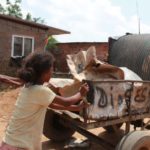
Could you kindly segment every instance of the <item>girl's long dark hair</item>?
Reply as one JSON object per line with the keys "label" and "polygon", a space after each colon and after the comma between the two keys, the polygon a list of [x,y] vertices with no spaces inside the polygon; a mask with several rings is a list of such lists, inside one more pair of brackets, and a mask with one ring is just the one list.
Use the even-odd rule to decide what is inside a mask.
{"label": "girl's long dark hair", "polygon": [[18,71],[18,77],[26,83],[29,83],[36,84],[40,78],[42,74],[43,73],[48,70],[53,66],[53,59],[52,55],[48,52],[43,51],[41,52],[35,52],[26,57],[23,63],[23,64],[22,68]]}

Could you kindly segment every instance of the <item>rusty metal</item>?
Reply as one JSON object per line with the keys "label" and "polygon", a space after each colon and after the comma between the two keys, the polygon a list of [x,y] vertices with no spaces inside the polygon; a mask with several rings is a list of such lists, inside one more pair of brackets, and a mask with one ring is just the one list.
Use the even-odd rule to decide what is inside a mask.
{"label": "rusty metal", "polygon": [[145,114],[131,115],[131,118],[129,119],[129,116],[125,116],[121,118],[109,120],[101,121],[97,121],[85,124],[82,120],[76,119],[71,117],[71,115],[66,114],[62,113],[64,114],[59,113],[59,114],[61,117],[61,118],[60,122],[64,125],[69,126],[71,128],[72,128],[81,134],[88,138],[92,141],[98,144],[99,144],[104,147],[108,149],[107,150],[114,148],[115,146],[101,138],[92,133],[87,130],[96,128],[101,127],[102,127],[110,125],[114,125],[119,123],[123,123],[126,122],[126,126],[125,133],[126,135],[130,130],[129,125],[129,120],[131,121],[133,121],[145,118],[150,118],[150,114],[148,113]]}
{"label": "rusty metal", "polygon": [[[128,103],[126,99],[126,104],[128,107],[128,111],[129,121],[126,122],[125,133],[126,134],[130,132],[130,128],[131,114],[131,94],[130,92],[130,96],[128,100],[129,100]],[[132,89],[133,91],[133,86],[134,82],[132,82]]]}
{"label": "rusty metal", "polygon": [[131,115],[131,117],[129,120],[129,116],[125,116],[121,118],[116,118],[116,119],[101,121],[103,120],[99,121],[96,121],[90,122],[86,124],[85,123],[80,121],[76,121],[77,124],[83,127],[87,130],[89,129],[93,129],[95,128],[108,126],[117,124],[127,122],[130,120],[130,121],[134,121],[145,118],[150,118],[150,114],[148,113],[144,113],[146,114]]}
{"label": "rusty metal", "polygon": [[64,125],[66,124],[66,126],[68,126],[73,129],[77,131],[78,132],[91,140],[91,141],[96,143],[100,145],[108,150],[112,150],[112,147],[114,150],[115,146],[115,145],[112,144],[99,137],[85,129],[80,123],[79,125],[79,121],[73,120],[69,117],[65,115],[66,116],[62,115],[61,118],[60,122]]}
{"label": "rusty metal", "polygon": [[[90,132],[87,130],[100,127],[111,126],[121,123],[126,123],[125,134],[129,133],[130,131],[130,122],[133,121],[140,120],[138,119],[150,118],[150,107],[149,105],[147,110],[146,108],[146,112],[139,113],[135,113],[131,112],[131,109],[130,102],[131,104],[130,95],[127,103],[128,103],[128,109],[127,114],[123,116],[114,118],[109,118],[105,120],[90,120],[85,123],[83,118],[80,115],[72,113],[73,112],[67,111],[61,111],[61,113],[60,113],[56,111],[54,112],[57,113],[62,117],[59,118],[61,118],[60,122],[64,125],[68,126],[71,128],[72,128],[88,138],[94,142],[98,143],[99,144],[109,150],[110,149],[115,148],[115,146],[101,138]],[[133,87],[134,83],[141,83],[150,85],[150,82],[148,81],[134,81],[130,80],[126,81],[122,80],[118,81],[119,80],[115,81],[109,80],[111,81],[92,81],[94,82],[105,83],[103,82],[110,83],[121,83],[130,82],[132,85]],[[143,129],[142,126],[141,129]]]}
{"label": "rusty metal", "polygon": [[130,116],[124,116],[120,118],[116,118],[107,120],[90,120],[90,122],[85,123],[83,118],[77,114],[73,113],[74,112],[63,111],[63,113],[59,111],[56,111],[52,110],[56,113],[60,115],[65,118],[65,117],[69,117],[70,118],[72,122],[74,122],[78,125],[83,127],[83,128],[87,130],[96,128],[101,127],[103,127],[117,124],[130,121],[134,121],[145,118],[150,118],[150,114],[149,112],[147,113],[139,114],[131,115],[131,118],[128,117]]}
{"label": "rusty metal", "polygon": [[126,124],[125,130],[125,134],[129,133],[130,131],[130,121],[127,121]]}
{"label": "rusty metal", "polygon": [[[93,99],[93,101],[87,110],[87,114],[84,116],[87,116],[88,119],[93,120],[105,119],[106,120],[113,118],[121,117],[126,115],[130,116],[129,117],[135,113],[141,113],[141,111],[146,112],[150,109],[148,96],[150,91],[150,82],[148,81],[143,81],[145,82],[140,81],[128,80],[127,81],[121,80],[112,80],[108,81],[88,81],[89,84],[89,82],[93,82],[92,84],[95,90],[94,92],[96,93],[100,93],[104,97],[100,96],[97,102],[98,103],[94,103],[95,99]],[[103,100],[103,105],[105,102],[105,106],[99,105],[99,101],[100,103],[102,98]],[[108,108],[107,112],[110,112],[106,114],[103,114],[103,109],[105,109],[104,112],[106,109]],[[92,115],[92,110],[94,107],[100,109],[94,110],[95,114],[94,113]],[[90,100],[91,102],[91,97],[87,97],[88,102]],[[110,113],[112,109],[114,110],[112,112],[116,112],[114,114]],[[114,104],[117,103],[116,108],[114,108]],[[99,117],[98,114],[95,118],[94,115],[99,113]],[[94,93],[90,95],[94,95],[94,97],[95,97]],[[119,106],[122,109],[118,109]],[[123,112],[120,114],[121,110]],[[121,102],[119,101],[121,98]],[[123,110],[124,108],[124,112]]]}
{"label": "rusty metal", "polygon": [[[134,83],[150,83],[150,81],[146,80],[142,81],[128,80],[99,80],[95,81],[89,81],[92,82],[105,83],[118,83],[122,82],[123,83],[129,82]],[[86,80],[84,81],[88,81],[90,80]]]}

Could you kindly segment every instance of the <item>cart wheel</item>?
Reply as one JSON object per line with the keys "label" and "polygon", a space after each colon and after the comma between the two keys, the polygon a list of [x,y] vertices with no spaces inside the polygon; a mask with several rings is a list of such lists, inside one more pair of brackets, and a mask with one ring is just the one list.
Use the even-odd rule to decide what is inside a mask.
{"label": "cart wheel", "polygon": [[[116,131],[114,129],[113,126],[106,126],[104,127],[103,127],[107,132],[112,133]],[[115,129],[120,129],[123,124],[124,123],[120,123],[115,125],[113,125],[117,128]]]}
{"label": "cart wheel", "polygon": [[75,130],[72,129],[63,125],[64,124],[61,124],[59,120],[60,120],[60,116],[56,114],[51,110],[48,109],[46,113],[44,124],[43,133],[47,138],[57,141],[61,141],[66,140],[69,138],[74,134]]}
{"label": "cart wheel", "polygon": [[150,148],[150,131],[146,131],[148,130],[144,131],[134,131],[129,133],[121,139],[121,140],[116,149],[117,150],[149,150]]}

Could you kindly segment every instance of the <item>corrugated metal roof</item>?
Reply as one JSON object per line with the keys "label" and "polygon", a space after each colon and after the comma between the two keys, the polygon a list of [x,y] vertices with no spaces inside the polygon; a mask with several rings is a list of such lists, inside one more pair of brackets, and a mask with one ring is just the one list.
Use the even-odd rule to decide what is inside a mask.
{"label": "corrugated metal roof", "polygon": [[37,28],[44,29],[42,30],[47,30],[48,32],[48,34],[52,35],[67,34],[71,34],[69,33],[71,32],[60,29],[52,27],[42,24],[29,21],[13,17],[6,15],[4,15],[0,14],[0,18],[6,20],[11,21],[16,23],[25,25],[30,26]]}
{"label": "corrugated metal roof", "polygon": [[141,35],[135,34],[129,34],[131,35],[126,35],[121,37],[117,40],[110,39],[109,55],[108,60],[109,63],[120,67],[123,66],[127,67],[132,70],[139,75],[142,79],[146,80],[150,80],[150,34],[139,34]]}

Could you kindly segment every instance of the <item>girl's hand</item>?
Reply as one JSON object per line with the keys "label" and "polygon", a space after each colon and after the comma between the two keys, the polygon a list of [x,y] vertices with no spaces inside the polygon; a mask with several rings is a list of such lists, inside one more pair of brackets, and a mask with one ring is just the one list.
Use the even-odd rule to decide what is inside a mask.
{"label": "girl's hand", "polygon": [[79,90],[80,93],[82,97],[86,96],[87,92],[89,91],[89,87],[87,83],[83,83],[85,84],[82,84]]}

